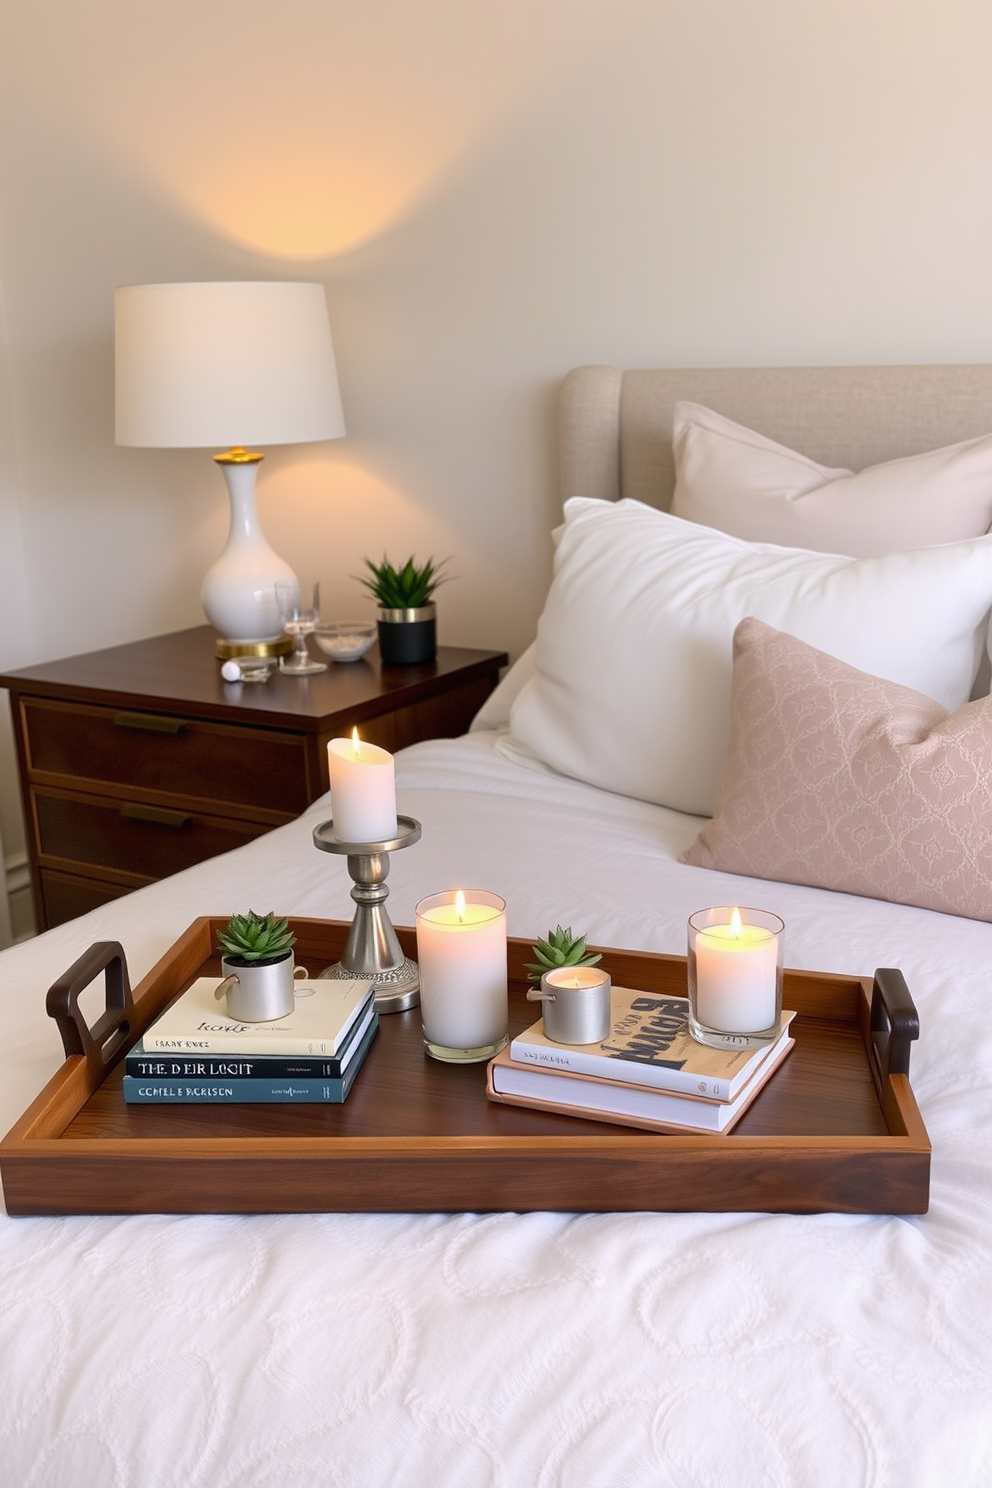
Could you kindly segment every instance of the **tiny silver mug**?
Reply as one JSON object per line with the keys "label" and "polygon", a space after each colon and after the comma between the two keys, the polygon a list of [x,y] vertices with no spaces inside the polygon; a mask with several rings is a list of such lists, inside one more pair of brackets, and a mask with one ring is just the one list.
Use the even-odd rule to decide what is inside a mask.
{"label": "tiny silver mug", "polygon": [[609,1034],[611,1023],[611,977],[595,966],[566,966],[543,974],[540,987],[527,991],[528,1000],[541,1002],[545,1034],[550,1040],[566,1044],[588,1044],[602,1042]]}
{"label": "tiny silver mug", "polygon": [[222,957],[223,980],[215,990],[215,999],[220,1001],[226,998],[227,1015],[239,1022],[268,1022],[284,1017],[293,1011],[295,1004],[294,982],[296,978],[307,979],[309,974],[305,967],[295,966],[292,952],[288,952],[283,958],[272,963],[241,964]]}

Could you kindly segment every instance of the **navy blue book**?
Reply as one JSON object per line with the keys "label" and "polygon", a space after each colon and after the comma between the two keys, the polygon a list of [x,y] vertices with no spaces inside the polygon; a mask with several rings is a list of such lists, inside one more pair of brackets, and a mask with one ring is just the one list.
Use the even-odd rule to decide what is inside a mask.
{"label": "navy blue book", "polygon": [[329,1057],[293,1055],[169,1054],[156,1050],[148,1051],[140,1039],[125,1058],[125,1075],[143,1079],[179,1079],[183,1080],[260,1078],[272,1081],[294,1077],[299,1080],[340,1079],[357,1055],[362,1040],[374,1016],[374,989],[370,989],[367,1004],[348,1032],[344,1043],[336,1055]]}
{"label": "navy blue book", "polygon": [[131,1104],[183,1104],[294,1103],[341,1103],[346,1099],[378,1029],[378,1016],[373,1009],[371,1020],[344,1074],[336,1078],[269,1078],[252,1076],[247,1078],[151,1078],[124,1074],[122,1082],[125,1102]]}

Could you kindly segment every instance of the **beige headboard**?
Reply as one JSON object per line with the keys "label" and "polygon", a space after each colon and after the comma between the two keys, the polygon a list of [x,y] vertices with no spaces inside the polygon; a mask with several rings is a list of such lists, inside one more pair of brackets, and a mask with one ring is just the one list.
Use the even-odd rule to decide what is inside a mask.
{"label": "beige headboard", "polygon": [[681,398],[701,403],[824,464],[855,469],[992,432],[992,365],[950,366],[623,370],[608,366],[584,366],[570,371],[563,385],[560,418],[562,494],[617,500],[624,496],[668,509],[674,488],[671,430],[673,403]]}

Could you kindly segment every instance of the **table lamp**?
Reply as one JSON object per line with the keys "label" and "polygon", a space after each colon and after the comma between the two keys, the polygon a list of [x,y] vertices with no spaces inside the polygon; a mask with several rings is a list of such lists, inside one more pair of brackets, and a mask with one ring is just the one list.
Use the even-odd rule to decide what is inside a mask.
{"label": "table lamp", "polygon": [[226,549],[205,576],[200,597],[207,617],[220,634],[217,656],[268,655],[284,648],[275,583],[296,580],[292,570],[264,539],[255,507],[256,470],[263,457],[252,446],[321,441],[342,437],[345,429],[323,285],[297,282],[205,282],[127,286],[115,291],[116,441],[119,445],[147,447],[227,447],[227,452],[213,456],[225,475],[231,506],[231,527]]}

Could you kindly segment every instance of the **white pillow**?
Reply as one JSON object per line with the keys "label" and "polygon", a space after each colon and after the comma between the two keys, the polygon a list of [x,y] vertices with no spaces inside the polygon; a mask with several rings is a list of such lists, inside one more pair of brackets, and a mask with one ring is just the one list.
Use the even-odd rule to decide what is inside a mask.
{"label": "white pillow", "polygon": [[512,704],[525,683],[534,675],[536,643],[532,643],[511,666],[475,716],[469,727],[469,733],[486,730],[503,730],[508,727]]}
{"label": "white pillow", "polygon": [[696,403],[677,402],[672,425],[676,480],[672,509],[675,515],[750,540],[865,557],[970,538],[987,532],[992,524],[992,435],[871,467],[857,473],[825,467]]}
{"label": "white pillow", "polygon": [[611,503],[576,497],[565,503],[566,523],[556,552],[554,578],[538,628],[535,677],[520,691],[511,711],[511,740],[557,770],[606,789],[695,814],[712,815],[729,735],[733,631],[742,618],[752,615],[866,672],[914,688],[954,711],[966,701],[980,657],[992,591],[992,537],[863,560],[746,542],[629,500]]}

